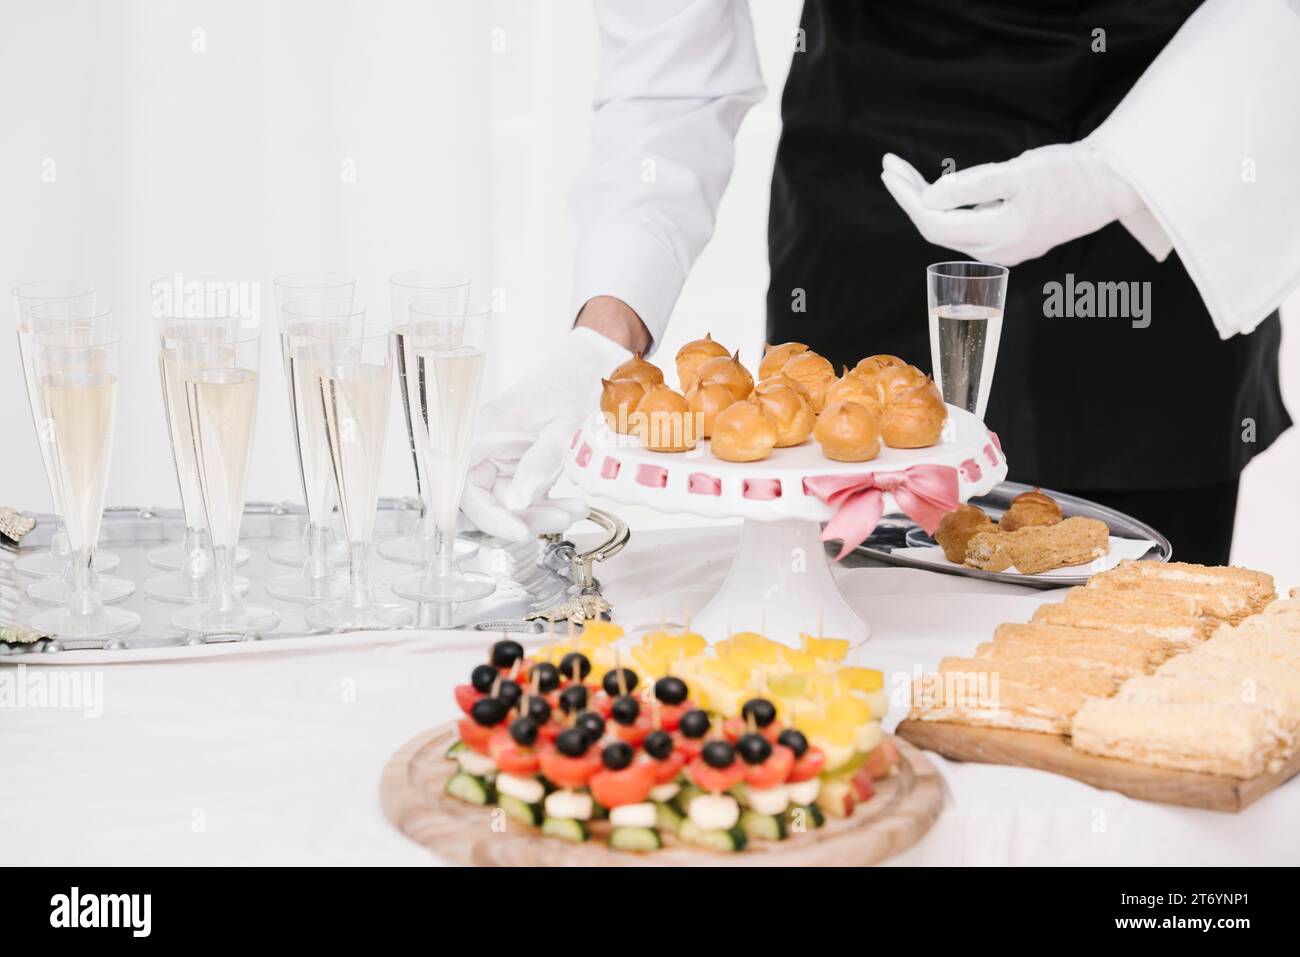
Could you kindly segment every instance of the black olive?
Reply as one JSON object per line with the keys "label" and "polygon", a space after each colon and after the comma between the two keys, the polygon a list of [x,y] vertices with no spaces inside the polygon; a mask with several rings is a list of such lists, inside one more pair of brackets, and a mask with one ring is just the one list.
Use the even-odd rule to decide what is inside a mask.
{"label": "black olive", "polygon": [[781,732],[778,738],[778,743],[787,747],[793,752],[796,758],[802,757],[809,747],[807,739],[802,732],[792,728],[787,728]]}
{"label": "black olive", "polygon": [[679,729],[685,737],[694,739],[703,737],[709,732],[711,724],[708,714],[701,710],[696,709],[687,712],[680,718]]}
{"label": "black olive", "polygon": [[567,714],[580,712],[586,709],[588,704],[588,688],[583,685],[574,685],[565,689],[560,696],[560,706],[562,711]]}
{"label": "black olive", "polygon": [[647,735],[643,742],[644,751],[652,757],[658,760],[666,760],[672,752],[674,745],[673,739],[668,732],[661,730],[656,730]]}
{"label": "black olive", "polygon": [[615,741],[605,746],[602,753],[602,760],[605,767],[615,771],[624,769],[630,765],[634,756],[634,750],[627,742]]}
{"label": "black olive", "polygon": [[585,712],[577,716],[574,726],[583,731],[592,743],[599,741],[605,734],[605,720],[596,712]]}
{"label": "black olive", "polygon": [[538,736],[538,725],[529,717],[519,717],[512,721],[509,727],[509,734],[516,743],[523,747],[530,747],[534,745]]}
{"label": "black olive", "polygon": [[562,659],[558,670],[561,676],[570,680],[584,680],[591,671],[591,663],[585,655],[577,652],[573,652],[565,655]]}
{"label": "black olive", "polygon": [[731,744],[721,740],[714,740],[705,744],[702,750],[702,756],[704,761],[708,766],[719,769],[730,767],[735,761],[735,752]]}
{"label": "black olive", "polygon": [[499,683],[495,697],[506,703],[508,709],[513,709],[519,702],[522,692],[520,685],[516,682],[506,678]]}
{"label": "black olive", "polygon": [[741,736],[736,743],[736,749],[744,761],[748,764],[754,765],[761,764],[769,758],[772,752],[772,745],[763,735],[755,733],[748,733]]}
{"label": "black olive", "polygon": [[502,640],[493,645],[491,651],[491,663],[498,668],[509,668],[524,656],[524,651],[520,643],[512,640]]}
{"label": "black olive", "polygon": [[[636,688],[639,680],[635,672],[628,668],[616,668],[606,673],[601,685],[608,696],[613,697],[633,692]],[[621,671],[624,686],[620,687],[619,677]]]}
{"label": "black olive", "polygon": [[529,695],[527,699],[526,715],[539,725],[545,724],[550,720],[552,712],[551,706],[544,698],[534,695]]}
{"label": "black olive", "polygon": [[509,709],[503,700],[489,697],[478,700],[471,709],[471,717],[479,725],[488,727],[496,725],[503,721],[507,717]]}
{"label": "black olive", "polygon": [[747,701],[742,705],[741,716],[747,721],[752,717],[754,723],[758,728],[768,727],[776,718],[776,710],[774,705],[765,698],[755,698]]}
{"label": "black olive", "polygon": [[538,690],[542,693],[549,693],[559,687],[560,681],[559,671],[554,665],[547,663],[540,663],[531,668],[528,678],[530,686],[535,682]]}
{"label": "black olive", "polygon": [[480,664],[473,669],[471,676],[471,684],[475,690],[485,694],[490,693],[495,682],[499,676],[499,671],[491,665],[485,664]]}
{"label": "black olive", "polygon": [[614,699],[611,708],[611,717],[618,723],[625,726],[634,724],[640,715],[640,704],[634,697],[628,695]]}
{"label": "black olive", "polygon": [[588,750],[589,742],[585,734],[577,728],[569,728],[559,734],[556,739],[556,746],[560,753],[570,757],[580,757]]}
{"label": "black olive", "polygon": [[669,676],[657,680],[654,686],[654,694],[657,700],[667,705],[678,705],[685,701],[688,695],[688,689],[686,683],[680,678]]}

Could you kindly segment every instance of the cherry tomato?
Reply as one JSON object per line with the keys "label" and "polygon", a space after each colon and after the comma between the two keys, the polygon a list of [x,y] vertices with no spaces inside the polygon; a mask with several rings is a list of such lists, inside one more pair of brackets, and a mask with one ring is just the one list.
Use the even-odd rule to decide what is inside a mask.
{"label": "cherry tomato", "polygon": [[[734,717],[725,720],[723,724],[723,733],[728,742],[735,744],[738,739],[749,730],[747,722],[742,717]],[[775,744],[782,730],[779,722],[774,721],[766,727],[756,730],[771,742]]]}
{"label": "cherry tomato", "polygon": [[608,721],[610,717],[612,706],[612,699],[601,690],[597,690],[596,686],[589,686],[589,705],[588,710],[595,711]]}
{"label": "cherry tomato", "polygon": [[818,748],[810,746],[805,752],[794,764],[787,779],[787,783],[798,783],[812,779],[820,773],[826,762],[825,754]]}
{"label": "cherry tomato", "polygon": [[644,802],[655,782],[654,768],[645,762],[635,762],[627,767],[617,771],[606,769],[600,771],[591,777],[589,784],[592,795],[603,807],[610,808]]}
{"label": "cherry tomato", "polygon": [[455,700],[457,704],[466,715],[469,715],[475,702],[486,696],[482,693],[469,684],[463,684],[455,687],[454,692]]}
{"label": "cherry tomato", "polygon": [[683,754],[684,759],[689,762],[700,755],[705,739],[695,738],[688,738],[676,732],[674,735],[675,749]]}
{"label": "cherry tomato", "polygon": [[[658,704],[658,708],[660,724],[663,730],[671,732],[676,731],[679,727],[681,716],[695,707],[691,702],[687,701],[677,705]],[[651,713],[655,710],[652,706]]]}
{"label": "cherry tomato", "polygon": [[704,791],[715,793],[725,792],[745,779],[746,767],[743,761],[736,759],[728,768],[715,768],[705,763],[702,757],[696,757],[689,764],[688,773],[692,781]]}
{"label": "cherry tomato", "polygon": [[485,727],[469,718],[458,720],[458,728],[461,740],[474,751],[487,755],[490,738],[500,727]]}
{"label": "cherry tomato", "polygon": [[600,751],[596,748],[590,748],[582,757],[569,757],[549,746],[539,750],[540,767],[543,775],[558,787],[573,788],[584,786],[592,776],[600,770],[602,766]]}
{"label": "cherry tomato", "polygon": [[634,747],[638,747],[649,733],[654,730],[653,718],[643,711],[632,725],[628,726],[622,725],[612,721],[608,722],[607,728],[612,728],[620,739],[630,744]]}
{"label": "cherry tomato", "polygon": [[760,764],[747,766],[745,779],[748,784],[758,789],[767,789],[786,782],[788,776],[795,763],[794,751],[783,745],[775,744],[767,760]]}
{"label": "cherry tomato", "polygon": [[536,773],[540,762],[535,748],[524,748],[512,739],[508,731],[497,731],[490,737],[488,745],[489,754],[503,772],[515,775],[528,776]]}
{"label": "cherry tomato", "polygon": [[[539,727],[539,739],[544,742],[553,743],[556,738],[562,731],[566,729],[567,725],[560,721],[554,719]],[[559,713],[557,704],[557,709],[555,713]]]}
{"label": "cherry tomato", "polygon": [[652,758],[648,761],[655,771],[655,785],[673,782],[677,778],[686,762],[686,755],[680,750],[674,749],[666,759],[658,760]]}

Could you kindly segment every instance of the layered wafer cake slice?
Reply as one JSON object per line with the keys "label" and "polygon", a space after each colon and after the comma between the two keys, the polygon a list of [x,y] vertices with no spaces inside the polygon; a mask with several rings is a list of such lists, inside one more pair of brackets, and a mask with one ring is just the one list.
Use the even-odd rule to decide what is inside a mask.
{"label": "layered wafer cake slice", "polygon": [[993,641],[983,643],[977,648],[976,657],[997,659],[1012,658],[1030,658],[1065,662],[1074,667],[1097,669],[1120,679],[1149,672],[1169,657],[1173,649],[1169,642],[1158,637],[1136,633],[1110,634],[1096,629],[1082,629],[1036,624],[1002,624],[995,631]]}
{"label": "layered wafer cake slice", "polygon": [[1257,605],[1245,589],[1224,590],[1212,585],[1189,581],[1167,580],[1146,575],[1136,575],[1124,569],[1117,569],[1092,575],[1085,587],[1087,592],[1113,595],[1138,607],[1178,609],[1178,613],[1210,617],[1234,623],[1253,613]]}
{"label": "layered wafer cake slice", "polygon": [[[1234,695],[1250,694],[1261,689],[1271,689],[1284,696],[1292,708],[1300,709],[1300,667],[1284,664],[1253,656],[1241,657],[1228,657],[1210,652],[1207,646],[1195,652],[1172,658],[1158,668],[1156,674],[1163,677],[1179,677],[1222,678],[1230,680],[1236,688]],[[1239,649],[1224,648],[1230,651]]]}
{"label": "layered wafer cake slice", "polygon": [[1182,615],[1131,607],[1127,602],[1121,600],[1108,607],[1065,603],[1042,605],[1033,613],[1032,622],[1117,633],[1144,634],[1163,638],[1178,648],[1185,649],[1193,647],[1206,639],[1211,631],[1212,623],[1195,615]]}
{"label": "layered wafer cake slice", "polygon": [[911,717],[916,719],[1061,734],[1069,733],[1071,719],[1082,703],[1092,697],[1113,694],[1118,679],[1102,670],[1079,668],[1062,660],[1024,658],[992,659],[947,657],[940,664],[939,670],[916,681]]}
{"label": "layered wafer cake slice", "polygon": [[1115,697],[1122,700],[1156,704],[1182,704],[1195,703],[1250,707],[1265,711],[1277,724],[1276,733],[1287,740],[1288,745],[1294,745],[1296,732],[1300,727],[1300,699],[1275,687],[1221,673],[1212,675],[1190,674],[1179,675],[1163,674],[1137,676],[1123,683]]}
{"label": "layered wafer cake slice", "polygon": [[1072,745],[1081,751],[1148,765],[1243,778],[1280,768],[1287,751],[1287,743],[1277,732],[1276,721],[1261,709],[1231,704],[1179,703],[1156,704],[1119,698],[1089,699],[1075,714],[1072,725]]}
{"label": "layered wafer cake slice", "polygon": [[1201,649],[1207,653],[1231,658],[1269,661],[1300,668],[1300,633],[1253,625],[1254,619],[1248,619],[1242,626],[1220,629]]}
{"label": "layered wafer cake slice", "polygon": [[1259,611],[1276,597],[1275,585],[1271,576],[1265,573],[1233,566],[1208,566],[1177,562],[1165,563],[1125,560],[1114,569],[1094,577],[1105,583],[1123,580],[1149,582],[1154,581],[1188,583],[1211,587],[1225,594],[1236,594],[1245,599],[1251,612]]}

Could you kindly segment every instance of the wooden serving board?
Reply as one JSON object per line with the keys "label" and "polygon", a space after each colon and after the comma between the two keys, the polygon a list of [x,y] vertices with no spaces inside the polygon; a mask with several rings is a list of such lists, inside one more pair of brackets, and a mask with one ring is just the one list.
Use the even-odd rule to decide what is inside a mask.
{"label": "wooden serving board", "polygon": [[1237,812],[1300,772],[1300,753],[1295,754],[1281,770],[1245,780],[1196,772],[1166,769],[1086,753],[1071,748],[1068,736],[995,728],[988,728],[911,719],[901,722],[894,733],[917,747],[935,752],[953,760],[1024,767],[1058,773],[1104,790],[1110,790],[1143,800],[1220,811]]}
{"label": "wooden serving board", "polygon": [[601,839],[574,845],[509,819],[497,809],[466,804],[443,793],[447,780],[457,771],[457,764],[444,756],[457,737],[455,725],[450,723],[417,736],[401,748],[384,767],[380,785],[380,799],[386,817],[408,837],[454,863],[493,866],[599,866],[658,865],[857,866],[875,864],[911,846],[931,828],[943,805],[943,786],[935,768],[925,756],[904,742],[897,742],[903,759],[892,777],[876,782],[877,794],[848,818],[827,818],[826,826],[774,842],[751,841],[741,853],[712,853],[680,843],[672,836],[664,836],[664,849],[645,854],[610,850]]}

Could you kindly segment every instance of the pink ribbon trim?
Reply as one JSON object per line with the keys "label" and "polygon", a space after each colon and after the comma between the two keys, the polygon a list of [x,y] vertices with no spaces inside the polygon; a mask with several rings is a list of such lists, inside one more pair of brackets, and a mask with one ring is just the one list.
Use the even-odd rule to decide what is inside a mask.
{"label": "pink ribbon trim", "polygon": [[933,534],[943,515],[959,507],[957,470],[949,466],[919,465],[900,471],[889,471],[855,475],[836,475],[818,476],[805,479],[805,488],[836,510],[821,536],[822,541],[841,539],[844,545],[836,558],[837,562],[868,538],[883,515],[884,493],[891,493],[900,509],[929,534]]}
{"label": "pink ribbon trim", "polygon": [[782,494],[781,480],[773,479],[744,479],[742,487],[742,494],[744,498],[754,500],[766,501],[780,498]]}

